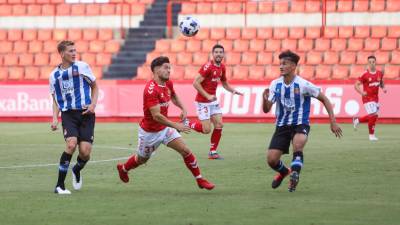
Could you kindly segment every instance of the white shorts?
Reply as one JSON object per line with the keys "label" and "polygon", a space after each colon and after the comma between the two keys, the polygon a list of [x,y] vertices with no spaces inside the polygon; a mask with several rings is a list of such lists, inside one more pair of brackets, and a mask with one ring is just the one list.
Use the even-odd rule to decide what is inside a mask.
{"label": "white shorts", "polygon": [[221,110],[217,101],[213,101],[213,102],[206,103],[196,102],[195,103],[197,114],[200,121],[210,119],[211,116],[215,114],[222,114],[222,110]]}
{"label": "white shorts", "polygon": [[368,114],[373,114],[378,113],[379,109],[379,103],[375,102],[368,102],[364,104],[365,110],[366,110]]}
{"label": "white shorts", "polygon": [[181,137],[181,136],[177,131],[176,129],[170,127],[166,127],[166,128],[158,132],[147,132],[140,127],[139,126],[138,135],[138,144],[137,153],[142,157],[146,158],[150,158],[150,157],[155,150],[159,147],[161,143],[165,145],[177,138]]}

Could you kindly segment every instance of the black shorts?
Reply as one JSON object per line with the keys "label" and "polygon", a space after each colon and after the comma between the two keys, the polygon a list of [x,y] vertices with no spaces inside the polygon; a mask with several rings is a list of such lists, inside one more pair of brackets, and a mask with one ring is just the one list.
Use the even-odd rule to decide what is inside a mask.
{"label": "black shorts", "polygon": [[77,137],[78,143],[82,141],[93,143],[94,137],[95,114],[88,114],[82,115],[83,110],[67,110],[69,111],[61,112],[61,116],[63,131],[64,138],[66,139],[69,137]]}
{"label": "black shorts", "polygon": [[310,127],[311,126],[302,124],[300,125],[286,126],[276,127],[276,129],[271,140],[269,147],[269,149],[277,149],[281,150],[284,154],[288,154],[291,141],[296,133],[300,133],[304,134],[308,136],[308,135],[310,131]]}

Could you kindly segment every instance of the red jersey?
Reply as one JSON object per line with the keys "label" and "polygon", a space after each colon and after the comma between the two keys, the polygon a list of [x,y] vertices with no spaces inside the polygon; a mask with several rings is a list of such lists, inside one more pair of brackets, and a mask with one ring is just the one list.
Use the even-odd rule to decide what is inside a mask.
{"label": "red jersey", "polygon": [[160,85],[155,82],[157,81],[151,80],[146,85],[144,90],[143,99],[143,104],[144,118],[141,120],[140,125],[141,128],[148,132],[157,132],[163,130],[166,126],[159,123],[154,120],[151,113],[149,108],[150,108],[159,104],[160,106],[161,114],[167,117],[168,113],[169,102],[172,96],[176,94],[173,87],[173,83],[170,81],[166,82],[165,86]]}
{"label": "red jersey", "polygon": [[374,102],[378,102],[379,98],[378,93],[379,95],[379,89],[383,76],[382,72],[378,70],[374,73],[372,73],[367,70],[357,79],[363,84],[363,91],[367,93],[367,95],[362,97],[363,104],[364,103],[374,101]]}
{"label": "red jersey", "polygon": [[[199,71],[199,73],[204,79],[201,85],[206,92],[211,95],[215,95],[219,80],[220,81],[226,81],[226,70],[225,66],[222,62],[220,66],[215,65],[213,61],[210,61],[202,66]],[[211,102],[198,92],[195,100],[198,102]]]}

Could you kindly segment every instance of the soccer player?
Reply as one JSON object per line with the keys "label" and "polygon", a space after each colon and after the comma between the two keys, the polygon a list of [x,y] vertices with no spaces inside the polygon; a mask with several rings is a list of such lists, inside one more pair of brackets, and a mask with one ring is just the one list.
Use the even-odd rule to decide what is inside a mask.
{"label": "soccer player", "polygon": [[[362,97],[362,101],[368,114],[360,118],[353,118],[353,125],[356,130],[358,123],[368,123],[369,135],[369,141],[377,141],[378,139],[375,135],[375,127],[378,116],[379,106],[379,87],[382,88],[384,93],[388,92],[385,88],[383,80],[383,73],[376,69],[376,57],[372,55],[368,57],[368,68],[358,79],[355,84],[355,89]],[[361,89],[361,85],[364,87]]]}
{"label": "soccer player", "polygon": [[188,121],[189,126],[196,131],[205,134],[209,134],[211,131],[211,122],[214,127],[211,137],[209,154],[208,155],[209,159],[222,159],[222,158],[217,151],[222,134],[223,123],[222,120],[222,112],[219,106],[216,96],[216,91],[219,81],[221,81],[223,87],[228,91],[234,94],[243,95],[243,94],[235,90],[228,84],[226,76],[226,69],[222,61],[224,57],[224,46],[217,44],[213,46],[212,51],[213,60],[205,64],[200,68],[199,72],[194,81],[193,85],[198,92],[195,101],[197,114],[200,121],[193,121],[195,122]]}
{"label": "soccer player", "polygon": [[77,146],[79,147],[79,154],[77,157],[77,162],[72,169],[73,187],[76,190],[81,189],[83,181],[80,172],[84,167],[90,158],[94,137],[95,115],[95,109],[97,102],[99,89],[97,84],[96,79],[87,63],[80,61],[75,61],[76,57],[76,50],[74,42],[64,40],[59,43],[57,47],[62,61],[52,72],[49,78],[50,90],[53,100],[53,121],[51,125],[51,130],[57,130],[58,124],[58,116],[61,110],[61,118],[64,138],[66,143],[66,148],[62,154],[60,159],[57,185],[54,192],[58,194],[72,194],[66,187],[64,183],[72,156]]}
{"label": "soccer player", "polygon": [[[342,131],[336,122],[331,103],[317,86],[295,74],[296,68],[300,57],[296,54],[288,50],[283,52],[279,55],[281,76],[271,82],[270,87],[265,90],[263,94],[263,109],[264,113],[268,113],[275,102],[276,104],[276,128],[270,143],[267,153],[267,162],[270,167],[279,173],[274,178],[272,184],[272,188],[278,188],[285,177],[290,174],[289,189],[290,192],[294,192],[299,181],[299,175],[302,168],[304,159],[303,150],[307,141],[310,129],[309,120],[311,97],[315,98],[323,103],[329,115],[331,131],[338,137],[342,137]],[[290,168],[287,168],[280,159],[283,154],[289,154],[290,143],[292,143],[293,149],[293,157]]]}
{"label": "soccer player", "polygon": [[175,123],[168,119],[168,109],[170,100],[178,107],[182,110],[181,117],[182,119],[186,117],[187,112],[180,99],[174,90],[172,81],[169,80],[171,65],[168,57],[161,56],[154,59],[151,64],[151,69],[153,73],[153,79],[146,84],[143,97],[143,105],[144,117],[141,121],[138,133],[138,144],[137,153],[133,155],[123,164],[118,164],[117,169],[121,180],[126,183],[129,181],[128,171],[133,169],[147,162],[150,158],[153,152],[158,148],[161,143],[177,151],[183,158],[185,165],[191,172],[195,178],[199,187],[202,189],[204,188],[209,190],[213,189],[215,185],[209,182],[202,177],[195,155],[191,151],[186,145],[178,132],[190,133],[190,128],[181,123]]}

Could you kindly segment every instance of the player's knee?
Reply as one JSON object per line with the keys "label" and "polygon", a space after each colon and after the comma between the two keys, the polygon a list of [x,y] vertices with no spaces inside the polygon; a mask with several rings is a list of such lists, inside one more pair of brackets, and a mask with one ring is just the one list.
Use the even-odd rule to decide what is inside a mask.
{"label": "player's knee", "polygon": [[215,128],[218,129],[222,129],[223,127],[223,123],[222,122],[218,122],[215,124]]}
{"label": "player's knee", "polygon": [[66,147],[68,152],[69,151],[71,153],[73,153],[75,151],[77,144],[75,141],[68,141]]}
{"label": "player's knee", "polygon": [[204,125],[203,129],[203,133],[205,134],[209,134],[211,132],[211,128],[207,126],[206,128]]}
{"label": "player's knee", "polygon": [[279,159],[276,159],[272,157],[268,156],[267,157],[267,162],[270,167],[273,168],[279,163]]}

